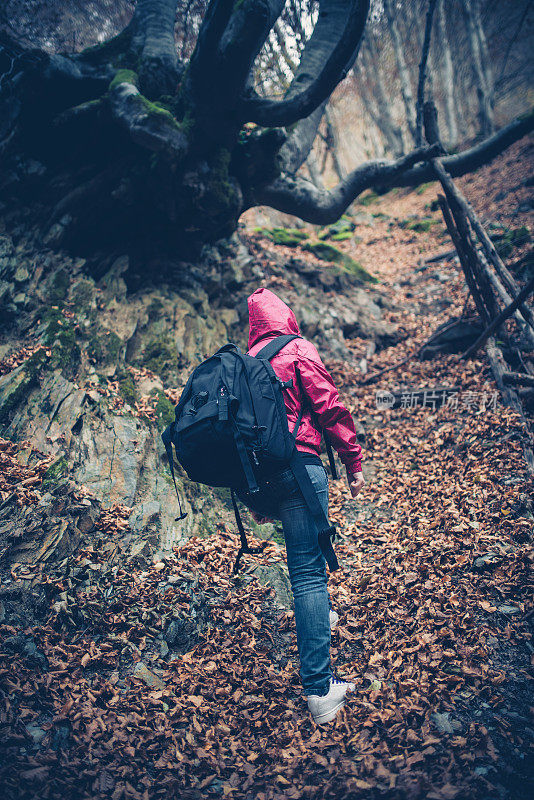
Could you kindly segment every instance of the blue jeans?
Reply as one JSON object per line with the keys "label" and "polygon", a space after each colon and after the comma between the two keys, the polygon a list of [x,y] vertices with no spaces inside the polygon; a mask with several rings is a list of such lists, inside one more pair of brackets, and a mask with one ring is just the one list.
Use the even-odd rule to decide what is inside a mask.
{"label": "blue jeans", "polygon": [[[326,562],[318,543],[318,531],[291,470],[287,469],[277,474],[260,485],[260,491],[253,494],[242,491],[238,493],[241,500],[251,509],[260,515],[281,519],[287,551],[287,561],[294,602],[298,649],[300,661],[300,674],[305,695],[313,694],[324,695],[329,691],[331,674],[330,657],[330,630],[329,615],[330,605],[327,587]],[[314,465],[305,465],[323,508],[328,514],[328,478],[324,468]]]}

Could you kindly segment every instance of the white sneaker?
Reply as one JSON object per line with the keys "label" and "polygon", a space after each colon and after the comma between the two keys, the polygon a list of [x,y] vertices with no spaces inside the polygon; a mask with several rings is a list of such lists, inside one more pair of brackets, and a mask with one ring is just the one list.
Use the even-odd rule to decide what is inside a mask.
{"label": "white sneaker", "polygon": [[345,697],[347,692],[355,690],[355,684],[342,681],[335,678],[330,678],[330,690],[326,696],[309,695],[307,698],[308,707],[316,724],[320,725],[333,720],[338,712],[345,704]]}
{"label": "white sneaker", "polygon": [[330,610],[329,614],[330,626],[331,632],[335,628],[339,620],[339,616],[336,611]]}

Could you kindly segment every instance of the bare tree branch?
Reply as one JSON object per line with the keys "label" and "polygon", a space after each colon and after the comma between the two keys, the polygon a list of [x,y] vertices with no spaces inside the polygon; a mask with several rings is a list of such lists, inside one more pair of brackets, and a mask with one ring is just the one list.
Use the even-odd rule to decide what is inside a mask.
{"label": "bare tree branch", "polygon": [[[460,153],[444,157],[441,162],[449,174],[453,177],[458,177],[475,170],[493,159],[513,143],[532,131],[534,127],[534,110],[530,113],[517,119],[477,145]],[[416,186],[435,179],[435,174],[432,166],[427,164],[417,166],[401,175],[394,185],[399,186]]]}
{"label": "bare tree branch", "polygon": [[319,16],[313,32],[304,49],[299,66],[286,98],[280,101],[261,98],[255,95],[245,100],[242,105],[241,112],[245,120],[268,126],[288,126],[308,116],[326,100],[351,67],[364,29],[370,4],[368,0],[321,0]]}
{"label": "bare tree branch", "polygon": [[305,179],[286,175],[280,178],[256,194],[254,199],[256,203],[273,207],[280,211],[298,216],[304,220],[316,224],[328,224],[336,221],[355,198],[365,190],[377,184],[382,186],[394,185],[397,177],[419,161],[435,157],[440,151],[439,145],[417,149],[408,155],[393,161],[384,160],[368,162],[352,172],[331,191],[321,190]]}
{"label": "bare tree branch", "polygon": [[[419,148],[407,155],[395,160],[381,160],[368,162],[356,169],[330,191],[320,191],[306,179],[285,174],[272,183],[254,192],[254,203],[270,206],[280,211],[298,216],[314,224],[328,224],[337,220],[354,199],[368,188],[383,190],[395,187],[416,186],[436,179],[433,164],[413,165],[423,161],[428,162],[441,153],[441,145]],[[442,164],[452,178],[472,171],[489,161],[534,128],[534,111],[527,116],[517,120],[477,146],[458,154],[440,159]]]}

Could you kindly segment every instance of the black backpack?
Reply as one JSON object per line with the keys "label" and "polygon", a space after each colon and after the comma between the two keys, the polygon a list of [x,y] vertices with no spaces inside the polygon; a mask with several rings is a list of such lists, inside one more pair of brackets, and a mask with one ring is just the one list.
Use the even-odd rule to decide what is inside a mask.
{"label": "black backpack", "polygon": [[[293,382],[283,382],[275,373],[269,361],[297,335],[283,335],[275,338],[254,356],[243,354],[235,344],[227,344],[198,366],[191,374],[175,410],[175,419],[162,435],[174,484],[178,495],[173,466],[172,443],[175,447],[177,459],[191,480],[216,487],[230,487],[241,543],[234,568],[237,572],[242,553],[258,553],[262,548],[249,548],[237,506],[235,490],[243,489],[251,493],[259,491],[258,483],[278,471],[288,468],[292,470],[319,531],[319,542],[331,571],[339,567],[332,545],[336,532],[327,519],[296,445],[296,435],[302,420],[303,406],[293,432],[289,431],[286,409],[282,391]],[[324,436],[333,474],[337,477],[330,444]],[[180,519],[185,518],[180,505]]]}

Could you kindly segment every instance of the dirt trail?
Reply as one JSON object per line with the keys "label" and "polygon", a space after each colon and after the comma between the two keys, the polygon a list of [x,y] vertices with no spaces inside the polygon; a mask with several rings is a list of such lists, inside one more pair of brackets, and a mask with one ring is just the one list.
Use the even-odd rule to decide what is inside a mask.
{"label": "dirt trail", "polygon": [[[495,798],[519,800],[530,796],[534,726],[529,712],[534,703],[530,676],[532,601],[529,578],[532,556],[532,488],[523,461],[516,415],[501,405],[485,358],[459,365],[452,355],[424,362],[414,360],[371,387],[360,387],[361,374],[340,364],[330,364],[346,399],[367,430],[364,469],[369,482],[359,501],[349,503],[343,480],[331,486],[332,515],[344,530],[338,549],[344,568],[329,579],[333,603],[341,618],[333,638],[332,653],[337,673],[357,682],[356,692],[334,725],[318,729],[307,715],[299,686],[292,614],[275,608],[271,591],[252,578],[253,559],[238,580],[229,575],[238,539],[222,526],[208,539],[192,538],[167,560],[131,572],[123,569],[119,556],[125,527],[120,508],[102,517],[92,547],[74,557],[65,579],[46,578],[47,596],[56,602],[50,615],[9,646],[0,675],[8,701],[2,713],[5,797],[229,798],[263,800],[294,798]],[[361,210],[375,215],[356,231],[362,242],[342,245],[378,276],[390,305],[388,316],[403,329],[404,340],[372,357],[370,371],[400,359],[450,315],[461,312],[466,297],[463,279],[453,261],[421,268],[418,260],[450,246],[440,231],[439,213],[426,207],[435,198],[435,186],[420,193],[384,197]],[[524,177],[530,149],[523,141],[498,162],[470,179],[466,191],[481,211],[517,225],[528,224],[526,187],[518,188],[517,162]],[[460,386],[457,407],[409,407],[411,389]],[[401,386],[406,392],[405,408],[377,409],[375,390]],[[398,226],[412,214],[437,220],[425,232]],[[283,549],[270,541],[261,560],[267,565],[283,561]],[[489,178],[499,182],[489,193],[508,192],[498,205],[487,199]],[[353,339],[355,356],[364,356],[366,341]]]}

